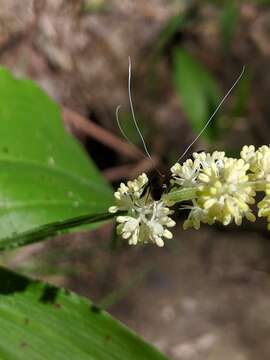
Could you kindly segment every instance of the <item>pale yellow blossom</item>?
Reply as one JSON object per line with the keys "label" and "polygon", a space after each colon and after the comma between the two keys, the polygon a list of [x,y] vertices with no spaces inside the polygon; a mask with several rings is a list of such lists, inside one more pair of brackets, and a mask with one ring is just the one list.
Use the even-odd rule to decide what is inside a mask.
{"label": "pale yellow blossom", "polygon": [[244,217],[251,221],[255,221],[255,216],[253,215],[249,205],[254,203],[255,192],[252,187],[248,183],[247,171],[250,166],[241,159],[224,158],[221,163],[214,163],[209,167],[203,168],[199,176],[201,183],[198,194],[198,203],[200,207],[207,211],[208,220],[217,221],[227,225],[233,221],[238,225],[241,225],[243,217]]}
{"label": "pale yellow blossom", "polygon": [[178,162],[171,168],[172,178],[172,183],[183,187],[191,187],[196,186],[197,182],[197,179],[200,168],[200,162],[195,160],[195,161],[191,159],[187,159],[181,166]]}
{"label": "pale yellow blossom", "polygon": [[252,144],[251,146],[244,146],[241,152],[241,156],[244,161],[250,165],[250,172],[251,172],[249,177],[251,181],[260,181],[261,184],[264,180],[266,184],[270,182],[270,147],[266,145],[260,146],[256,152],[255,148]]}
{"label": "pale yellow blossom", "polygon": [[263,199],[263,200],[258,203],[258,209],[259,207],[258,216],[261,217],[266,217],[266,218],[268,222],[268,230],[270,230],[270,189],[267,189],[266,191],[266,195]]}

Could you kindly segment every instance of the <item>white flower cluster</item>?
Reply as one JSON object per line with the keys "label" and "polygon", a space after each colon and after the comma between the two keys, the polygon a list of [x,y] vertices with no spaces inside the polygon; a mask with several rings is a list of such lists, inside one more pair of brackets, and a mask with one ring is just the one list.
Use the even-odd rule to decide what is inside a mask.
{"label": "white flower cluster", "polygon": [[[240,159],[227,158],[224,152],[217,152],[211,153],[193,153],[194,160],[188,160],[182,165],[177,164],[171,169],[174,183],[178,185],[181,181],[184,183],[197,188],[197,194],[196,198],[192,200],[193,206],[186,206],[190,211],[188,218],[184,223],[184,229],[191,227],[198,229],[201,222],[211,224],[220,221],[223,225],[227,225],[233,221],[238,225],[240,225],[244,216],[251,221],[255,221],[255,216],[253,215],[249,205],[254,203],[255,190],[247,183],[249,179],[247,173],[249,166],[244,160]],[[192,173],[193,177],[188,176]]]}
{"label": "white flower cluster", "polygon": [[109,208],[109,212],[114,213],[118,211],[126,211],[126,215],[117,216],[116,220],[119,224],[117,227],[117,233],[125,239],[128,239],[129,245],[135,245],[139,243],[146,243],[151,242],[161,247],[165,244],[163,238],[170,239],[172,238],[172,233],[167,228],[173,227],[176,223],[169,217],[173,212],[164,203],[162,200],[156,201],[153,200],[149,191],[145,191],[148,181],[146,174],[143,174],[133,181],[129,181],[126,186],[123,182],[114,194],[116,202],[116,205]]}
{"label": "white flower cluster", "polygon": [[[258,204],[258,216],[267,218],[269,231],[270,229],[270,147],[265,145],[256,150],[253,145],[243,147],[239,159],[226,157],[225,153],[216,151],[212,153],[193,153],[192,158],[187,160],[182,164],[177,163],[171,169],[171,184],[169,192],[162,195],[161,200],[156,201],[152,198],[147,176],[143,174],[133,181],[129,181],[126,186],[123,182],[115,193],[115,206],[110,207],[109,212],[114,213],[125,211],[124,215],[117,216],[117,232],[131,244],[152,242],[160,246],[164,246],[164,239],[172,239],[172,234],[168,229],[176,224],[170,216],[173,212],[170,208],[174,203],[190,200],[190,204],[181,207],[190,211],[183,225],[184,229],[191,228],[199,229],[202,222],[209,225],[219,222],[226,226],[233,222],[240,226],[244,218],[250,221],[257,220],[250,205],[255,203],[256,192],[261,191],[265,193],[264,197]],[[189,194],[188,198],[182,194]]]}
{"label": "white flower cluster", "polygon": [[206,153],[205,152],[201,153],[193,153],[193,159],[189,159],[185,161],[182,165],[177,163],[171,168],[173,183],[180,186],[185,187],[194,187],[198,185],[198,176],[200,175],[201,169],[209,168],[213,165],[218,167],[220,163],[222,167],[225,156],[225,152],[220,152],[216,151],[212,154]]}

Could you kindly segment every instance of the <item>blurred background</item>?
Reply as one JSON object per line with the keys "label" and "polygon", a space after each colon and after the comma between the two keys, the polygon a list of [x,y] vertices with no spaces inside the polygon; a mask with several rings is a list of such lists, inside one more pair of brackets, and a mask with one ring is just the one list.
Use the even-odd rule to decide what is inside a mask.
{"label": "blurred background", "polygon": [[[0,0],[0,63],[19,77],[27,77],[36,81],[63,108],[63,120],[67,129],[78,138],[113,187],[143,171],[153,172],[153,164],[142,156],[140,139],[134,128],[128,103],[127,83],[128,71],[128,55],[132,58],[133,98],[137,118],[156,166],[164,171],[174,163],[198,133],[245,66],[245,73],[238,85],[217,115],[211,125],[191,150],[223,150],[235,157],[244,144],[262,145],[270,143],[270,0],[247,1],[144,0]],[[71,235],[2,255],[1,262],[25,273],[74,290],[92,299],[172,358],[181,360],[214,359],[224,360],[270,359],[270,255],[269,234],[263,221],[239,227],[204,227],[199,231],[191,230],[184,232],[180,227],[185,214],[181,214],[174,237],[162,250],[153,246],[129,247],[112,241],[113,224],[107,224],[95,232]],[[121,136],[115,118],[115,108],[121,103],[120,122],[134,146],[127,143]]]}

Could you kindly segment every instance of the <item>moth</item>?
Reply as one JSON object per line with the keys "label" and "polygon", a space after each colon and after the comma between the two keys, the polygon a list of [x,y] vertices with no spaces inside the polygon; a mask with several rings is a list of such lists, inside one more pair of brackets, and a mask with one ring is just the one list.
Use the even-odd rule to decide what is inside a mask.
{"label": "moth", "polygon": [[[144,189],[142,195],[144,195],[149,191],[153,199],[153,200],[157,201],[161,199],[162,194],[169,191],[171,186],[170,182],[171,176],[169,169],[165,172],[161,173],[156,167],[155,172],[149,176],[149,180]],[[192,147],[198,140],[209,125],[223,104],[231,93],[242,77],[245,71],[245,66],[243,66],[242,70],[233,84],[222,99],[199,133],[194,139],[187,147],[180,157],[178,158],[176,162],[180,162],[186,155]],[[152,158],[149,152],[136,118],[133,103],[131,89],[131,57],[128,58],[129,63],[128,70],[128,96],[131,113],[134,125],[141,140],[144,150],[146,158],[153,162]],[[122,105],[118,105],[116,112],[116,118],[119,129],[123,136],[128,142],[132,144],[132,143],[125,133],[120,123],[119,118],[119,111]]]}
{"label": "moth", "polygon": [[157,172],[149,176],[149,180],[142,193],[142,197],[144,195],[149,191],[153,200],[157,201],[161,199],[161,197],[164,192],[168,192],[170,188],[170,173],[169,171],[165,173],[161,173]]}

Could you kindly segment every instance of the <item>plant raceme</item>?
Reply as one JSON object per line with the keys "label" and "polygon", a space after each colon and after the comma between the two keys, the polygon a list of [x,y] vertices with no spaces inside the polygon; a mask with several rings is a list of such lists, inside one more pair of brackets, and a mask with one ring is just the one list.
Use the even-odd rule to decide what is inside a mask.
{"label": "plant raceme", "polygon": [[[184,202],[181,208],[190,211],[183,225],[184,229],[193,228],[199,230],[201,223],[211,225],[217,222],[227,225],[233,222],[237,225],[241,225],[244,217],[253,223],[256,219],[252,205],[256,203],[256,192],[262,192],[265,197],[257,204],[259,217],[267,217],[268,227],[270,231],[270,147],[265,145],[257,149],[252,145],[243,147],[239,158],[226,157],[225,152],[201,153],[193,153],[192,158],[187,160],[182,164],[176,163],[171,169],[170,190],[162,194],[160,200],[156,201],[152,198],[150,189],[144,190],[150,182],[146,174],[142,174],[136,179],[125,184],[121,183],[114,195],[115,199],[115,205],[109,208],[109,212],[116,214],[117,228],[117,233],[131,245],[135,245],[139,243],[154,243],[160,247],[164,246],[164,239],[172,239],[172,234],[168,229],[177,223],[170,217],[173,213],[172,206]],[[119,211],[122,215],[117,215]]]}

